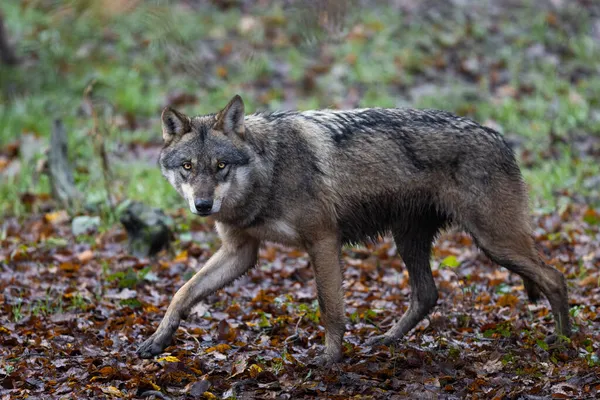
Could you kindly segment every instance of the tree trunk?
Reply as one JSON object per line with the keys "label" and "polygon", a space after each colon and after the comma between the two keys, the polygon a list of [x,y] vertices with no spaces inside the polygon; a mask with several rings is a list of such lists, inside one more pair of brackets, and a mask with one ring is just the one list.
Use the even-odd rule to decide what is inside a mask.
{"label": "tree trunk", "polygon": [[16,56],[14,51],[10,45],[8,39],[6,31],[4,25],[4,18],[2,14],[0,14],[0,61],[7,65],[15,65],[18,63],[18,59]]}

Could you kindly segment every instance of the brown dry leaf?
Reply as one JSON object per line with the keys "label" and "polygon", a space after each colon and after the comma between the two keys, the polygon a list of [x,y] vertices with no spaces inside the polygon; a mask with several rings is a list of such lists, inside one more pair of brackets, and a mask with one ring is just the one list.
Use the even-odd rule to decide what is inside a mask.
{"label": "brown dry leaf", "polygon": [[237,330],[230,325],[226,320],[221,320],[218,325],[217,329],[218,333],[218,339],[230,342],[234,342],[237,336]]}
{"label": "brown dry leaf", "polygon": [[80,263],[84,264],[92,260],[94,256],[93,252],[89,249],[77,254],[77,259],[78,259]]}
{"label": "brown dry leaf", "polygon": [[215,352],[223,353],[228,350],[231,349],[231,346],[227,344],[219,344],[217,345],[209,348],[204,352],[208,353]]}
{"label": "brown dry leaf", "polygon": [[[134,354],[137,347],[156,330],[174,294],[189,278],[192,269],[204,265],[220,245],[213,218],[195,218],[184,208],[167,212],[201,243],[174,241],[174,255],[164,252],[149,260],[128,255],[126,233],[118,223],[89,241],[55,239],[73,238],[67,214],[36,186],[26,185],[33,192],[16,193],[27,215],[0,217],[0,343],[4,364],[0,366],[0,390],[9,397],[122,398],[162,397],[219,398],[237,397],[306,399],[329,398],[497,398],[538,397],[593,398],[598,396],[599,293],[597,268],[600,219],[596,194],[572,193],[572,184],[554,192],[561,207],[552,213],[541,209],[534,214],[536,244],[544,257],[568,278],[569,306],[577,306],[574,321],[581,327],[564,351],[539,345],[554,323],[548,302],[518,307],[527,298],[520,279],[487,259],[467,233],[444,232],[433,248],[433,272],[440,294],[437,308],[397,346],[365,347],[365,338],[387,331],[410,305],[412,294],[406,269],[390,235],[366,244],[342,249],[345,301],[351,321],[343,343],[344,361],[329,370],[314,369],[306,364],[323,352],[324,335],[309,255],[295,247],[270,244],[260,248],[258,267],[210,296],[193,310],[164,354],[147,361]],[[447,106],[470,117],[481,114],[480,98],[505,111],[546,93],[538,83],[547,73],[531,70],[538,64],[564,65],[560,81],[577,83],[557,92],[559,115],[568,107],[594,103],[584,87],[591,68],[576,61],[578,55],[553,41],[566,33],[585,44],[595,33],[594,1],[551,0],[516,10],[499,1],[492,18],[466,1],[421,8],[414,1],[397,0],[392,8],[379,9],[379,2],[313,1],[315,25],[332,6],[352,6],[357,16],[345,26],[342,46],[319,38],[308,46],[295,14],[298,7],[277,2],[236,0],[148,2],[136,0],[73,0],[68,2],[26,0],[0,3],[32,33],[24,36],[7,24],[7,36],[27,50],[41,33],[67,47],[55,70],[75,79],[92,62],[107,67],[124,64],[135,75],[123,85],[144,95],[155,93],[153,87],[167,79],[161,101],[197,114],[212,107],[206,93],[225,79],[245,75],[223,89],[244,90],[250,108],[294,108],[315,107],[355,108],[382,100],[454,94],[453,81],[467,83],[467,100]],[[504,130],[524,168],[537,168],[573,151],[571,174],[597,155],[599,141],[581,122],[539,147],[519,134],[526,129],[542,138],[552,123],[517,113],[508,117],[524,124],[507,124],[506,111],[488,116],[491,129]],[[108,148],[115,162],[149,161],[160,153],[160,134],[146,138],[143,133],[157,124],[161,110],[145,113],[111,100],[108,110],[97,115],[100,128],[115,126],[132,132],[136,138]],[[20,142],[0,146],[0,168],[5,175],[23,172]],[[24,73],[32,66],[45,67],[45,46],[34,46],[34,51],[22,51]],[[34,6],[42,13],[58,7],[71,9],[68,19],[31,19],[26,11]],[[542,39],[533,35],[540,18],[527,22],[529,8],[544,21],[550,9],[553,15]],[[69,117],[75,136],[90,116],[86,105]],[[408,42],[386,40],[398,33],[396,13],[402,13],[401,30],[414,37],[416,27],[422,37]],[[116,200],[129,191],[120,167],[113,170]],[[515,78],[511,62],[501,55],[507,52],[524,66],[521,80]],[[75,159],[79,176],[93,172],[88,160]],[[109,84],[106,91],[98,85],[95,99],[102,103],[115,88]],[[178,84],[170,77],[202,80],[207,85]],[[178,31],[190,18],[203,27]],[[584,174],[582,185],[598,186],[595,177]],[[423,31],[423,8],[434,27]],[[95,35],[77,35],[81,25],[91,27]],[[452,260],[455,268],[436,268],[443,259]],[[500,283],[507,290],[497,295],[492,288]],[[377,17],[364,20],[364,6]],[[467,20],[458,3],[470,8]],[[159,53],[161,68],[146,68],[155,65]],[[297,55],[285,54],[291,46]]]}
{"label": "brown dry leaf", "polygon": [[70,262],[64,262],[59,265],[59,269],[67,273],[73,273],[78,271],[81,265]]}
{"label": "brown dry leaf", "polygon": [[545,19],[547,24],[556,27],[558,24],[558,16],[553,12],[548,12]]}
{"label": "brown dry leaf", "polygon": [[164,356],[166,357],[162,357],[157,360],[159,362],[163,362],[161,361],[173,363],[181,361],[176,357],[174,356]]}
{"label": "brown dry leaf", "polygon": [[499,298],[497,302],[498,305],[502,307],[510,307],[512,308],[516,306],[519,301],[518,297],[514,295],[510,294],[505,294]]}
{"label": "brown dry leaf", "polygon": [[274,246],[267,246],[263,249],[261,249],[260,253],[261,257],[265,259],[270,262],[276,261],[275,260],[277,256],[277,252]]}
{"label": "brown dry leaf", "polygon": [[0,156],[0,172],[4,170],[9,163],[9,161],[6,157],[2,156]]}
{"label": "brown dry leaf", "polygon": [[113,386],[109,386],[107,387],[102,387],[101,389],[103,393],[113,396],[119,397],[119,398],[123,397],[123,393],[117,388]]}
{"label": "brown dry leaf", "polygon": [[485,292],[484,292],[482,293],[481,293],[477,296],[475,301],[478,303],[485,304],[489,304],[491,299],[491,295],[489,293]]}
{"label": "brown dry leaf", "polygon": [[589,224],[592,225],[596,225],[600,224],[600,212],[599,212],[593,208],[589,207],[588,208],[583,215],[583,220]]}
{"label": "brown dry leaf", "polygon": [[587,276],[580,280],[579,279],[578,285],[582,287],[587,286],[597,287],[600,286],[600,278],[597,274],[593,274]]}
{"label": "brown dry leaf", "polygon": [[51,223],[54,225],[58,225],[63,223],[69,220],[70,218],[66,210],[59,210],[59,211],[51,212],[44,215],[45,221]]}
{"label": "brown dry leaf", "polygon": [[153,305],[149,304],[143,307],[143,311],[148,314],[155,313],[156,313],[159,311],[157,307]]}
{"label": "brown dry leaf", "polygon": [[116,372],[115,371],[114,367],[109,366],[105,366],[98,371],[101,375],[107,377],[112,375]]}
{"label": "brown dry leaf", "polygon": [[173,262],[184,262],[188,260],[188,254],[187,250],[185,250],[181,252],[174,258]]}
{"label": "brown dry leaf", "polygon": [[249,375],[253,378],[256,378],[262,371],[263,373],[263,368],[256,364],[252,364],[248,369],[248,371]]}
{"label": "brown dry leaf", "polygon": [[228,73],[228,71],[225,67],[221,66],[218,66],[216,69],[216,73],[220,78],[224,78],[227,77]]}

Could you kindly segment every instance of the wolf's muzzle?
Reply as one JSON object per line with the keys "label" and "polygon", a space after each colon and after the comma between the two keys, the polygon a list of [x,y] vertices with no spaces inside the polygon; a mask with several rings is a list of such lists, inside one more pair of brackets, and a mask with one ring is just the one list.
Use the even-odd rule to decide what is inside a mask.
{"label": "wolf's muzzle", "polygon": [[213,204],[213,200],[211,199],[199,199],[201,200],[196,200],[194,204],[198,214],[205,216],[209,215],[211,212]]}

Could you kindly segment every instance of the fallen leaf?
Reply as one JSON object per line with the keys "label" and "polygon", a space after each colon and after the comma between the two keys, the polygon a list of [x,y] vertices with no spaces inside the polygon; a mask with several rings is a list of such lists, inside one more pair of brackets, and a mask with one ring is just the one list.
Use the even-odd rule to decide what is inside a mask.
{"label": "fallen leaf", "polygon": [[164,356],[166,357],[162,357],[157,360],[159,362],[163,362],[161,361],[172,363],[178,362],[180,361],[177,357],[171,356]]}
{"label": "fallen leaf", "polygon": [[499,298],[497,302],[498,305],[502,307],[514,307],[518,304],[519,300],[517,296],[510,294],[505,294]]}
{"label": "fallen leaf", "polygon": [[249,375],[253,378],[256,378],[262,371],[263,373],[263,368],[256,364],[252,364],[248,369],[248,371]]}
{"label": "fallen leaf", "polygon": [[120,398],[123,397],[123,393],[117,388],[113,386],[110,386],[106,387],[102,387],[101,389],[103,393],[118,397]]}
{"label": "fallen leaf", "polygon": [[69,220],[70,218],[68,214],[65,210],[61,210],[57,211],[45,214],[44,218],[48,222],[54,225],[58,225],[63,223]]}
{"label": "fallen leaf", "polygon": [[174,258],[173,262],[184,262],[188,260],[188,254],[187,250],[185,250],[181,252]]}
{"label": "fallen leaf", "polygon": [[92,260],[94,256],[93,252],[89,249],[77,254],[77,258],[80,262],[84,264]]}

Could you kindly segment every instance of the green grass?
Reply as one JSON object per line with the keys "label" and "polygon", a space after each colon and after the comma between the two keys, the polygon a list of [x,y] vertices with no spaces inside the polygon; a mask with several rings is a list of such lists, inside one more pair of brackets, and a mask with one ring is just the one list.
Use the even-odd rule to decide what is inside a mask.
{"label": "green grass", "polygon": [[[326,47],[306,39],[328,37],[321,31],[312,31],[297,18],[277,7],[254,10],[254,27],[241,34],[241,12],[233,7],[223,11],[204,4],[198,12],[161,2],[145,2],[131,11],[107,17],[84,0],[70,0],[77,11],[56,10],[37,2],[5,2],[1,5],[11,37],[16,39],[18,52],[25,61],[19,68],[0,66],[0,148],[19,139],[26,132],[41,137],[47,145],[53,119],[61,118],[68,130],[70,154],[77,169],[76,182],[89,203],[106,197],[99,158],[92,136],[94,125],[84,94],[87,87],[93,87],[92,98],[102,126],[107,126],[105,141],[111,155],[114,178],[111,187],[118,199],[135,199],[169,209],[183,206],[173,189],[161,177],[155,162],[133,159],[119,150],[131,143],[160,143],[159,114],[173,92],[193,94],[198,102],[179,107],[185,112],[197,114],[217,111],[235,92],[244,96],[248,110],[278,108],[292,100],[296,109],[326,108],[344,102],[351,88],[358,93],[357,107],[413,106],[445,109],[483,122],[493,121],[505,134],[522,138],[520,151],[528,151],[540,160],[523,169],[536,207],[557,207],[557,193],[565,189],[586,196],[598,204],[598,192],[585,183],[600,169],[590,157],[573,157],[567,145],[556,160],[540,158],[552,144],[550,130],[561,139],[576,134],[599,134],[600,78],[597,74],[600,46],[590,34],[590,17],[574,7],[565,8],[556,25],[551,24],[546,13],[526,6],[512,17],[493,21],[488,17],[467,21],[463,13],[421,20],[408,18],[385,6],[356,12],[350,16],[352,34],[345,39],[328,43]],[[24,193],[49,193],[48,178],[34,179],[35,161],[25,160],[17,176],[3,177],[0,183],[0,214],[23,215],[30,210],[20,200]],[[464,60],[475,56],[486,69],[474,80],[457,75],[449,56]],[[516,96],[500,97],[492,86],[489,64],[509,72],[506,83],[516,91]],[[558,46],[564,48],[559,57],[530,57],[532,47],[541,45],[550,52]],[[434,86],[436,92],[413,99],[408,95],[413,88],[428,83]],[[310,77],[306,74],[314,65],[332,66]],[[497,22],[499,34],[489,34],[488,26]],[[305,90],[304,86],[310,80],[312,87]],[[575,28],[564,28],[575,21]]]}
{"label": "green grass", "polygon": [[565,151],[563,157],[557,161],[542,163],[537,167],[523,170],[525,180],[529,184],[533,199],[535,208],[551,209],[561,205],[566,201],[572,201],[568,198],[561,198],[561,193],[577,193],[584,196],[588,196],[589,202],[598,201],[600,193],[597,183],[591,183],[593,178],[600,176],[600,164],[591,159],[573,159],[569,158],[569,152]]}

